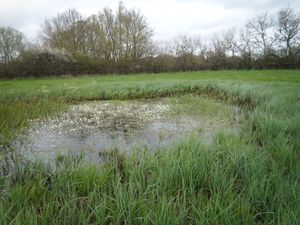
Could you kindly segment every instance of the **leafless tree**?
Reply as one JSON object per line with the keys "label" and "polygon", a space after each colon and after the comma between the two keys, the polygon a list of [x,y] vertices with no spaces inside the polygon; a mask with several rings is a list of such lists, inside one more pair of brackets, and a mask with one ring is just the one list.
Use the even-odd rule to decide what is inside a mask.
{"label": "leafless tree", "polygon": [[177,56],[177,65],[180,70],[184,70],[186,71],[192,69],[194,65],[197,58],[195,57],[198,52],[199,43],[200,43],[199,39],[196,37],[189,37],[186,35],[179,35],[174,39],[173,43],[175,51],[175,55]]}
{"label": "leafless tree", "polygon": [[84,31],[85,27],[85,22],[83,16],[75,9],[69,9],[64,12],[59,14],[55,17],[50,19],[46,19],[42,27],[42,33],[41,37],[45,44],[51,48],[64,49],[68,51],[73,53],[78,51],[85,52],[85,40],[86,36]]}
{"label": "leafless tree", "polygon": [[151,38],[153,33],[146,20],[140,13],[134,10],[130,10],[126,9],[122,2],[121,2],[115,15],[111,9],[106,8],[101,12],[99,14],[99,23],[102,28],[104,32],[105,38],[105,54],[107,59],[115,62],[122,59],[131,60],[135,61],[143,57],[152,52],[153,44]]}
{"label": "leafless tree", "polygon": [[252,54],[253,50],[252,47],[251,34],[249,30],[250,29],[245,28],[240,31],[240,35],[239,40],[240,41],[239,48],[240,53],[242,58],[246,58],[247,60],[251,60],[252,58]]}
{"label": "leafless tree", "polygon": [[224,33],[224,42],[226,50],[230,51],[232,57],[234,57],[239,49],[239,47],[238,40],[236,36],[236,32],[235,28],[232,28],[228,30]]}
{"label": "leafless tree", "polygon": [[174,45],[175,51],[177,56],[188,55],[193,55],[197,52],[198,44],[199,43],[198,38],[194,37],[189,37],[186,35],[178,35],[174,40]]}
{"label": "leafless tree", "polygon": [[272,29],[274,28],[274,23],[272,18],[266,13],[258,15],[247,23],[246,27],[250,33],[252,38],[252,44],[259,50],[259,54],[261,53],[264,59],[266,58],[269,52],[272,48],[276,40],[276,38]]}
{"label": "leafless tree", "polygon": [[172,41],[157,41],[156,43],[155,41],[156,49],[156,55],[170,55],[175,56],[176,53],[174,49],[174,45]]}
{"label": "leafless tree", "polygon": [[216,56],[221,57],[225,57],[226,49],[226,45],[224,39],[223,39],[219,36],[216,34],[215,33],[211,39],[211,47],[210,47],[212,54],[214,54]]}
{"label": "leafless tree", "polygon": [[89,17],[88,17],[86,21],[86,44],[87,52],[86,54],[94,58],[99,58],[97,59],[104,58],[105,56],[105,49],[106,39],[105,35],[104,30],[101,23],[99,23],[99,19],[97,15],[93,15]]}
{"label": "leafless tree", "polygon": [[10,62],[18,56],[23,49],[24,51],[25,44],[24,40],[24,35],[20,32],[13,28],[9,27],[0,27],[0,62],[2,62],[6,64]]}
{"label": "leafless tree", "polygon": [[293,10],[289,8],[286,8],[279,11],[278,16],[277,27],[277,31],[280,43],[280,46],[283,50],[285,56],[289,57],[293,55],[293,48],[298,44],[299,46],[299,38],[297,41],[297,35],[299,34],[300,30],[300,18],[299,14],[297,15]]}
{"label": "leafless tree", "polygon": [[135,61],[136,60],[146,55],[148,52],[151,45],[151,38],[153,33],[152,29],[150,29],[146,20],[140,13],[133,10],[130,10],[128,14],[129,21],[130,27],[130,40],[132,40],[132,57]]}
{"label": "leafless tree", "polygon": [[[120,2],[116,10],[105,8],[100,10],[97,14],[85,17],[75,9],[69,9],[55,16],[44,21],[41,32],[41,44],[32,46],[25,42],[23,34],[9,27],[0,27],[0,76],[6,76],[9,72],[13,78],[14,74],[27,74],[22,69],[35,76],[70,73],[74,74],[87,73],[119,73],[142,72],[184,71],[214,69],[212,70],[255,68],[300,68],[300,14],[293,9],[283,8],[276,14],[276,18],[266,13],[258,15],[252,19],[243,27],[239,34],[233,27],[222,33],[215,34],[205,42],[198,37],[193,37],[185,35],[180,35],[167,42],[154,43],[152,38],[153,32],[146,19],[139,11],[125,8],[124,2]],[[17,64],[11,63],[16,57],[18,60]]]}

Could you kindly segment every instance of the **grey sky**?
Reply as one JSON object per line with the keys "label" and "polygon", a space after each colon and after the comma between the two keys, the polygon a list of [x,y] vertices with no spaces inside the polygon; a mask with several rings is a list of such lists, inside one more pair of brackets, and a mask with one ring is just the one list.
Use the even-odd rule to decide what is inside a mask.
{"label": "grey sky", "polygon": [[[154,38],[157,40],[168,40],[179,34],[198,35],[205,38],[217,32],[233,26],[238,28],[247,22],[251,18],[257,14],[267,11],[271,13],[277,12],[279,8],[288,6],[300,12],[300,0],[210,0],[123,0],[127,8],[133,8],[139,10],[147,18],[150,25],[154,31]],[[0,26],[12,26],[25,33],[29,37],[34,38],[38,32],[41,25],[45,18],[55,16],[57,13],[69,8],[75,8],[86,16],[97,13],[101,9],[108,7],[116,9],[119,0],[22,0],[0,0]]]}

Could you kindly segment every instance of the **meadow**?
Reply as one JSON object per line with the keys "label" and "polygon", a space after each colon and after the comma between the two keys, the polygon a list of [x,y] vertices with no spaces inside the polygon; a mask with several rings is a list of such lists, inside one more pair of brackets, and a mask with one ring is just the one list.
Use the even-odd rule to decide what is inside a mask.
{"label": "meadow", "polygon": [[[252,71],[229,71],[152,74],[66,77],[60,78],[0,80],[0,138],[1,158],[0,197],[0,224],[300,224],[300,218],[300,70],[254,70]],[[117,151],[111,152],[111,160],[103,165],[89,164],[81,161],[79,157],[68,157],[57,160],[57,168],[54,172],[46,164],[39,162],[21,162],[17,159],[12,171],[8,168],[11,163],[6,156],[14,150],[10,145],[11,141],[34,119],[47,117],[65,110],[72,104],[93,100],[126,100],[171,97],[185,100],[183,95],[199,96],[239,107],[244,115],[239,125],[241,129],[240,133],[218,132],[210,145],[205,144],[195,137],[188,137],[179,144],[153,154],[141,149],[129,155],[122,154]],[[191,107],[186,109],[193,113],[202,107],[200,103],[189,99]]]}

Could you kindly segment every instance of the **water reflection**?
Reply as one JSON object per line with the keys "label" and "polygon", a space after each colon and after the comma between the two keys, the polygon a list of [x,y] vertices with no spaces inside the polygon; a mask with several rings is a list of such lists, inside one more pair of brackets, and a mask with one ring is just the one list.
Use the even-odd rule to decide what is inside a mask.
{"label": "water reflection", "polygon": [[57,154],[75,154],[82,153],[87,160],[99,160],[99,153],[107,149],[117,147],[126,151],[130,151],[134,148],[139,147],[145,148],[152,150],[166,147],[175,142],[191,134],[200,124],[201,122],[190,116],[175,116],[171,114],[169,105],[158,102],[148,102],[133,101],[129,102],[95,102],[72,106],[69,111],[58,116],[41,121],[33,121],[31,126],[23,136],[16,140],[15,145],[16,147],[23,150],[27,156],[53,160]]}

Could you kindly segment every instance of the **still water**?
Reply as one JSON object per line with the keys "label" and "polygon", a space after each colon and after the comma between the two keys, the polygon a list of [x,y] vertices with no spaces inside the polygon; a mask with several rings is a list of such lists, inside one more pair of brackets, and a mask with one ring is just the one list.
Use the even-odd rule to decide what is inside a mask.
{"label": "still water", "polygon": [[36,121],[32,121],[29,127],[14,143],[15,147],[25,154],[26,157],[53,160],[59,155],[67,155],[82,154],[86,160],[93,161],[100,160],[102,152],[112,148],[118,148],[129,152],[135,148],[149,149],[153,151],[167,147],[178,142],[183,138],[193,134],[199,135],[204,139],[210,139],[212,134],[210,130],[198,129],[202,126],[203,121],[191,116],[183,115],[173,114],[171,108],[168,104],[162,102],[146,101],[100,101],[96,102],[90,102],[78,105],[71,106],[68,111],[47,119]]}

